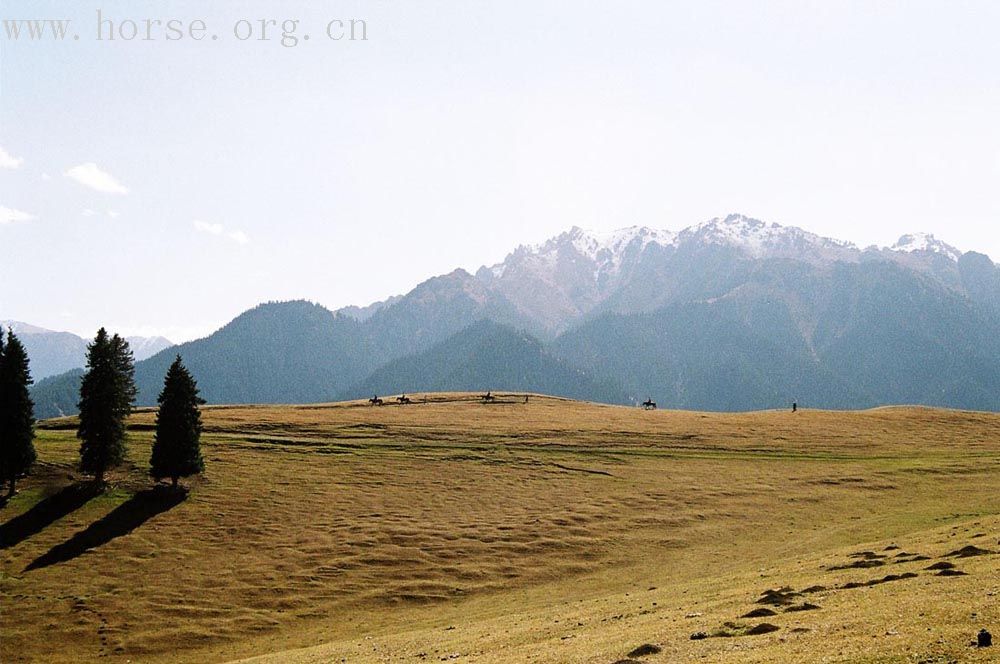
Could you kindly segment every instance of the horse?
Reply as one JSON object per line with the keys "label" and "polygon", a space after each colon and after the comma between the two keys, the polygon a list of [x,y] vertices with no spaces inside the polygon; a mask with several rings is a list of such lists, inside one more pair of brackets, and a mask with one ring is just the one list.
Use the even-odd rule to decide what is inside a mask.
{"label": "horse", "polygon": [[376,395],[372,395],[374,396],[368,400],[368,403],[373,406],[379,406],[383,405],[383,400]]}
{"label": "horse", "polygon": [[657,404],[649,398],[641,404],[644,410],[654,410],[657,408]]}
{"label": "horse", "polygon": [[484,403],[492,403],[496,401],[496,399],[489,390],[486,394],[481,396]]}
{"label": "horse", "polygon": [[404,394],[396,398],[396,401],[400,404],[408,404],[412,403],[410,399]]}

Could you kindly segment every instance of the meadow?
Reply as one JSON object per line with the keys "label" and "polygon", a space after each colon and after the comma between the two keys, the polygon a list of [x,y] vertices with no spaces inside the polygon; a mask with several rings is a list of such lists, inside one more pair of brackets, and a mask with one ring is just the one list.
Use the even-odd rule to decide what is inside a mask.
{"label": "meadow", "polygon": [[0,512],[2,630],[0,660],[7,662],[353,662],[745,662],[814,661],[908,662],[991,661],[1000,651],[970,646],[980,628],[1000,632],[1000,414],[891,407],[863,412],[778,411],[738,414],[656,411],[502,394],[490,405],[469,394],[415,395],[413,404],[374,407],[362,402],[298,406],[233,406],[204,408],[206,474],[188,482],[187,496],[154,489],[146,474],[154,414],[143,410],[129,420],[129,463],[110,475],[111,489],[94,493],[75,469],[78,447],[72,419],[43,421],[38,428],[36,473]]}

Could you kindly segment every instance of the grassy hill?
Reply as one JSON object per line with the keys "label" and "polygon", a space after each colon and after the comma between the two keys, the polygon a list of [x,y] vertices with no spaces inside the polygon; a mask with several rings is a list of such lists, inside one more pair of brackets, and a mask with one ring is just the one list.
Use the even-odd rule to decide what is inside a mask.
{"label": "grassy hill", "polygon": [[918,408],[893,408],[859,412],[777,411],[736,414],[660,411],[595,405],[539,396],[503,395],[494,405],[459,393],[429,395],[426,403],[372,407],[359,402],[307,406],[215,407],[205,410],[207,471],[182,502],[148,490],[147,467],[152,412],[132,417],[130,464],[112,476],[114,490],[96,497],[76,482],[73,420],[46,421],[38,433],[39,472],[0,513],[2,661],[223,662],[258,656],[260,662],[522,661],[612,664],[646,643],[661,652],[631,659],[647,662],[899,661],[986,661],[997,654],[967,645],[982,626],[1000,633],[1000,556],[992,552],[1000,550],[1000,415]]}

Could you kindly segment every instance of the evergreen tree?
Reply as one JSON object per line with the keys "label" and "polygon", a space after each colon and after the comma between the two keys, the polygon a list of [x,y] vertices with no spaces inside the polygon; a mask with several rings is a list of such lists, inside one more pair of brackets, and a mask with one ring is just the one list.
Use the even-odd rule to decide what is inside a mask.
{"label": "evergreen tree", "polygon": [[163,389],[158,398],[159,407],[157,415],[154,442],[152,450],[150,474],[156,481],[169,476],[175,488],[180,477],[186,477],[203,471],[204,465],[200,450],[200,437],[202,430],[201,416],[199,406],[205,402],[200,398],[196,382],[178,355],[165,376]]}
{"label": "evergreen tree", "polygon": [[9,495],[14,496],[16,481],[19,477],[27,475],[36,458],[35,450],[33,445],[35,420],[28,387],[32,383],[27,353],[17,336],[10,329],[6,345],[3,341],[3,332],[0,328],[0,480],[9,482]]}
{"label": "evergreen tree", "polygon": [[126,341],[117,335],[109,337],[105,329],[101,327],[92,343],[88,345],[87,358],[87,371],[81,382],[79,408],[80,412],[77,436],[81,441],[81,471],[94,474],[97,483],[103,483],[105,471],[122,463],[125,456],[125,420],[131,412],[135,401],[134,364],[131,352]]}
{"label": "evergreen tree", "polygon": [[135,384],[135,378],[134,357],[129,345],[125,339],[116,334],[111,338],[111,347],[116,374],[120,382],[118,391],[119,399],[117,407],[123,418],[127,417],[132,413],[137,396],[137,388]]}

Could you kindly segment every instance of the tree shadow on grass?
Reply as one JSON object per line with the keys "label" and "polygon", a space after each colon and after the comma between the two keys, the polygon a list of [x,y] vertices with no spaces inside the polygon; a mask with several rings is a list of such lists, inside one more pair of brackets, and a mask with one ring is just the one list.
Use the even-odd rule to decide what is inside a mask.
{"label": "tree shadow on grass", "polygon": [[97,548],[138,528],[151,518],[169,510],[187,499],[187,491],[158,486],[158,487],[141,491],[84,530],[75,534],[67,541],[57,545],[33,561],[25,568],[25,572],[72,560],[90,549]]}
{"label": "tree shadow on grass", "polygon": [[63,488],[53,495],[46,497],[22,514],[15,517],[0,526],[0,550],[10,548],[38,533],[53,523],[80,508],[101,492],[102,488],[92,482],[78,482]]}

